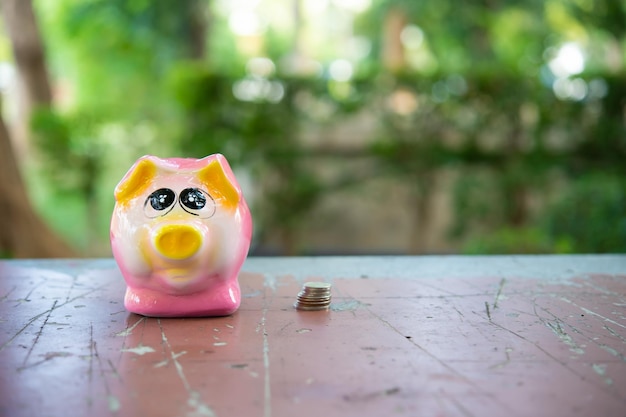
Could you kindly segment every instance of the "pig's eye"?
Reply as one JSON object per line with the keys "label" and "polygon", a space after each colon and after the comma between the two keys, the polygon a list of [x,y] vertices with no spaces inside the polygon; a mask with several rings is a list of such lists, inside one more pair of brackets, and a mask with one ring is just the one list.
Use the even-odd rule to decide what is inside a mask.
{"label": "pig's eye", "polygon": [[183,209],[189,213],[204,218],[211,217],[215,212],[215,203],[211,196],[206,192],[197,188],[187,188],[180,192],[179,200]]}
{"label": "pig's eye", "polygon": [[157,217],[169,213],[173,207],[176,197],[175,193],[170,189],[166,188],[162,188],[155,191],[147,197],[144,207],[144,211],[148,217]]}

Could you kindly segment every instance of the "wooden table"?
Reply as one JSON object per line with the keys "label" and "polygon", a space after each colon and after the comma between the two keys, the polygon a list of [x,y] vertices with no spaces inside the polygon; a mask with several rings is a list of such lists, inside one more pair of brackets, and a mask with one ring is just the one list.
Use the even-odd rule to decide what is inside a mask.
{"label": "wooden table", "polygon": [[[247,261],[240,277],[244,297],[240,310],[230,317],[193,319],[150,319],[126,312],[121,304],[125,285],[113,260],[0,261],[0,416],[30,416],[324,416],[626,416],[626,256],[454,257],[251,258]],[[303,281],[320,279],[334,284],[331,311],[301,312],[292,307]]]}

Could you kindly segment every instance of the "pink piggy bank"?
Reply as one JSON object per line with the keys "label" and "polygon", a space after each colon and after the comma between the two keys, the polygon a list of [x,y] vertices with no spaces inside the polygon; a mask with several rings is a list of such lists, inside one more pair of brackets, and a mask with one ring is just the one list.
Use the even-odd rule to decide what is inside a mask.
{"label": "pink piggy bank", "polygon": [[115,206],[112,217],[110,235],[113,254],[127,284],[125,307],[131,312],[154,317],[185,317],[230,315],[239,307],[241,299],[238,274],[249,249],[252,225],[250,212],[229,164],[222,155],[216,154],[200,159],[184,159],[180,158],[162,159],[152,156],[144,156],[137,161],[115,188]]}

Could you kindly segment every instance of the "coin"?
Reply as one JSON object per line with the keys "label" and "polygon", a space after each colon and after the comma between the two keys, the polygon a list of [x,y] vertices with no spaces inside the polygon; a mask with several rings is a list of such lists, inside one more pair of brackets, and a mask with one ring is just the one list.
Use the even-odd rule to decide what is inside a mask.
{"label": "coin", "polygon": [[309,290],[307,291],[314,290],[321,290],[328,291],[332,288],[330,283],[322,282],[305,282],[303,286],[304,290]]}
{"label": "coin", "polygon": [[331,300],[331,284],[324,282],[305,282],[302,289],[298,294],[296,302],[294,303],[294,307],[299,310],[308,311],[325,310],[329,308]]}

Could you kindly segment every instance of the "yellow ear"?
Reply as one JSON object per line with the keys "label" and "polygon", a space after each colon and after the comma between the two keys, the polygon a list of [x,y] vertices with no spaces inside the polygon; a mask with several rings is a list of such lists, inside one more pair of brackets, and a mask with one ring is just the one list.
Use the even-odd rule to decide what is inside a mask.
{"label": "yellow ear", "polygon": [[204,183],[212,197],[216,198],[220,204],[228,209],[234,209],[238,205],[240,198],[240,192],[231,182],[225,172],[224,169],[218,160],[214,160],[205,167],[200,170],[198,174],[199,179]]}
{"label": "yellow ear", "polygon": [[117,202],[124,204],[136,196],[143,192],[155,176],[157,169],[156,165],[151,160],[142,158],[131,168],[115,189],[114,195]]}

